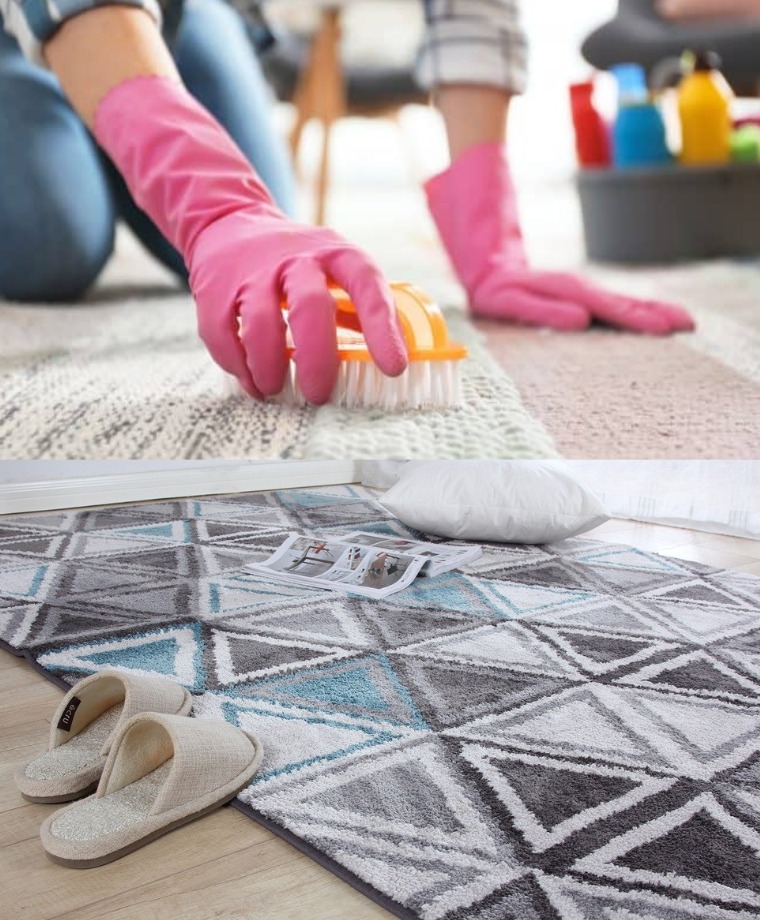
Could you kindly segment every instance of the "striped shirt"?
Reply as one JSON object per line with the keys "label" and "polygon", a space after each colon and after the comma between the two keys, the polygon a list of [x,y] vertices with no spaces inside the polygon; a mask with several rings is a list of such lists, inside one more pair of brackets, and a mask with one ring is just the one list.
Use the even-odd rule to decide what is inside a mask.
{"label": "striped shirt", "polygon": [[[453,83],[487,84],[515,92],[523,91],[526,77],[526,40],[520,24],[518,0],[422,0],[425,8],[426,28],[417,62],[417,78],[424,88]],[[25,54],[44,67],[41,49],[63,21],[88,10],[107,3],[142,8],[151,14],[160,26],[162,19],[162,8],[168,0],[0,0],[0,19],[5,30],[14,35]],[[258,26],[262,35],[266,34],[260,4],[254,0],[228,0],[248,19]]]}

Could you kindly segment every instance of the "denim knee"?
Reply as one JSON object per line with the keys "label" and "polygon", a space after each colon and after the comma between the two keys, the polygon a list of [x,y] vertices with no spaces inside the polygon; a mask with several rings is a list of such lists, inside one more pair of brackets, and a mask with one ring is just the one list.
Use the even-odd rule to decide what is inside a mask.
{"label": "denim knee", "polygon": [[11,213],[4,192],[0,189],[0,236],[6,241],[0,248],[0,299],[47,302],[78,300],[95,281],[113,250],[114,230],[113,218],[106,219],[104,211],[88,215],[73,213],[71,208],[50,200],[32,213]]}
{"label": "denim knee", "polygon": [[222,0],[185,0],[182,18],[173,50],[179,71],[185,84],[196,99],[210,111],[230,134],[260,176],[282,210],[291,215],[296,212],[296,188],[290,153],[274,121],[274,97],[264,75],[241,14]]}
{"label": "denim knee", "polygon": [[6,130],[0,131],[0,298],[25,301],[57,301],[78,299],[93,282],[113,250],[114,214],[112,201],[93,143],[86,129],[65,100],[53,76],[25,60],[8,35],[0,40],[0,109]]}

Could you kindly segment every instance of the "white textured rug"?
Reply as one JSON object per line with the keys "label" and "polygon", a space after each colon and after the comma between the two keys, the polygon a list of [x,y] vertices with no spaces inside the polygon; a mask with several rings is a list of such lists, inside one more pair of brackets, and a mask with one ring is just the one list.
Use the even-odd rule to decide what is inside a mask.
{"label": "white textured rug", "polygon": [[164,286],[140,290],[118,287],[131,266],[143,266],[145,261],[128,239],[120,241],[123,249],[93,301],[77,306],[0,306],[0,457],[8,459],[229,458],[359,458],[387,456],[468,458],[483,456],[518,458],[557,456],[553,443],[543,427],[524,408],[514,385],[485,349],[480,336],[458,310],[449,315],[452,335],[469,346],[471,358],[464,365],[465,407],[452,411],[389,413],[335,409],[294,409],[223,395],[222,376],[196,337],[194,308],[188,295]]}
{"label": "white textured rug", "polygon": [[[218,374],[196,339],[193,304],[125,235],[90,303],[75,307],[0,306],[0,458],[52,458],[186,458],[547,457],[559,452],[569,457],[745,458],[757,456],[757,419],[760,408],[760,271],[757,264],[730,262],[632,270],[594,267],[595,277],[621,290],[673,299],[692,309],[698,321],[697,333],[661,340],[597,330],[574,336],[492,325],[487,331],[490,353],[461,314],[452,313],[452,333],[469,345],[473,358],[465,370],[466,409],[458,412],[388,415],[337,410],[291,410],[222,397]],[[378,258],[388,277],[415,281],[443,304],[461,304],[462,297],[434,235],[419,188],[398,174],[371,183],[368,173],[345,179],[346,166],[369,173],[378,165],[344,160],[351,143],[335,145],[344,155],[330,199],[330,222]],[[535,265],[568,270],[584,265],[577,200],[567,181],[521,183],[525,230]]]}

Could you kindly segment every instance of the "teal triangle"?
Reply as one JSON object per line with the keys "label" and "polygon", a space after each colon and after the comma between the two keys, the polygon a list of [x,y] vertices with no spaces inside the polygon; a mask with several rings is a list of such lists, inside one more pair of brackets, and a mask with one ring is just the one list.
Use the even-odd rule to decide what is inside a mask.
{"label": "teal triangle", "polygon": [[350,671],[335,675],[331,674],[298,683],[298,695],[322,702],[326,702],[335,705],[346,704],[359,705],[366,709],[380,711],[386,711],[390,708],[374,681],[368,668],[363,664]]}
{"label": "teal triangle", "polygon": [[418,578],[404,591],[387,597],[382,601],[387,606],[411,607],[463,613],[474,616],[488,616],[499,615],[499,610],[482,591],[476,582],[469,579],[456,572],[451,572],[432,578]]}
{"label": "teal triangle", "polygon": [[83,660],[89,660],[96,664],[104,664],[116,667],[157,672],[171,677],[175,677],[175,664],[178,648],[176,640],[172,638],[166,638],[117,650],[110,650],[103,652],[97,652],[82,656]]}
{"label": "teal triangle", "polygon": [[164,537],[170,540],[173,536],[173,527],[171,523],[166,524],[145,526],[126,529],[126,532],[147,536]]}
{"label": "teal triangle", "polygon": [[337,504],[341,501],[336,495],[326,495],[318,493],[295,490],[288,493],[279,492],[278,496],[286,507],[298,506],[305,507],[318,507]]}
{"label": "teal triangle", "polygon": [[[424,728],[426,724],[413,699],[383,654],[378,654],[356,662],[337,662],[324,666],[319,666],[296,676],[277,677],[251,685],[248,692],[258,698],[278,701],[318,711],[323,708],[387,722]],[[384,687],[384,678],[389,682]]]}
{"label": "teal triangle", "polygon": [[[137,537],[145,537],[156,540],[169,540],[173,543],[192,543],[192,535],[189,521],[169,521],[162,524],[143,524],[138,527],[119,527],[116,533],[133,534]],[[181,524],[179,537],[175,535],[175,528],[177,524]]]}

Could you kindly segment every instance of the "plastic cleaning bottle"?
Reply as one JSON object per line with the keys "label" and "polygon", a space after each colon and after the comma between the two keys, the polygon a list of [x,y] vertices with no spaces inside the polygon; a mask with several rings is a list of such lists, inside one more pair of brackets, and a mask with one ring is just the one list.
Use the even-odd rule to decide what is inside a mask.
{"label": "plastic cleaning bottle", "polygon": [[575,145],[579,165],[584,168],[609,166],[611,161],[609,134],[607,126],[594,105],[592,98],[594,86],[593,81],[571,84],[570,89],[571,110],[575,136]]}
{"label": "plastic cleaning bottle", "polygon": [[720,72],[720,58],[714,52],[700,52],[695,55],[693,71],[680,82],[678,94],[678,104],[682,133],[682,148],[679,160],[685,165],[715,164],[728,162],[731,155],[731,142],[732,124],[730,114],[731,91]]}
{"label": "plastic cleaning bottle", "polygon": [[643,68],[637,64],[622,64],[611,69],[618,85],[618,111],[612,131],[614,165],[620,168],[661,165],[671,162],[672,157],[667,146],[664,122],[657,106],[650,97]]}

